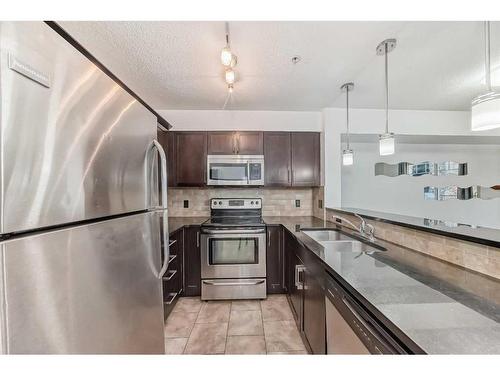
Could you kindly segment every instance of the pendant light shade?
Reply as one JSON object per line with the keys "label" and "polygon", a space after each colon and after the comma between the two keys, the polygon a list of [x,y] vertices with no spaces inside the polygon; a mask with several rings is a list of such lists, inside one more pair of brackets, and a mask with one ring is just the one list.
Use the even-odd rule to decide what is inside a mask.
{"label": "pendant light shade", "polygon": [[487,92],[473,99],[471,105],[471,131],[482,131],[500,128],[500,93],[492,90],[491,81],[490,54],[490,25],[488,21],[484,24],[485,28],[485,77],[487,88]]}
{"label": "pendant light shade", "polygon": [[233,57],[233,55],[229,47],[230,46],[227,46],[223,48],[221,52],[221,57],[220,55],[222,65],[226,67],[231,67],[234,60]]}
{"label": "pendant light shade", "polygon": [[346,118],[347,140],[347,148],[343,150],[342,155],[342,165],[347,166],[353,165],[354,157],[353,152],[350,148],[350,144],[349,123],[349,92],[354,89],[354,83],[350,82],[342,85],[340,90],[346,92]]}
{"label": "pendant light shade", "polygon": [[354,158],[353,155],[353,151],[350,149],[344,149],[342,153],[342,163],[344,166],[348,166],[353,165]]}
{"label": "pendant light shade", "polygon": [[385,156],[394,154],[395,152],[395,138],[393,133],[386,133],[379,136],[379,152],[381,156]]}
{"label": "pendant light shade", "polygon": [[379,152],[381,156],[391,155],[395,153],[395,140],[394,133],[390,133],[389,130],[388,111],[389,105],[388,100],[389,96],[388,79],[388,53],[395,49],[396,45],[396,39],[387,39],[382,42],[378,45],[376,49],[377,55],[384,55],[385,59],[385,112],[386,118],[385,129],[385,133],[379,136]]}

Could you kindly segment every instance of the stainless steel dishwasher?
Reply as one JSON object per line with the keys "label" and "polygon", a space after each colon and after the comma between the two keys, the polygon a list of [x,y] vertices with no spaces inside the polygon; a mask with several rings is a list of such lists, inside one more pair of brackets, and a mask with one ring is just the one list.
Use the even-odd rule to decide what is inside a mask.
{"label": "stainless steel dishwasher", "polygon": [[327,342],[327,354],[399,354],[405,352],[397,342],[369,315],[367,311],[352,298],[345,289],[340,286],[329,274],[327,274],[325,295]]}

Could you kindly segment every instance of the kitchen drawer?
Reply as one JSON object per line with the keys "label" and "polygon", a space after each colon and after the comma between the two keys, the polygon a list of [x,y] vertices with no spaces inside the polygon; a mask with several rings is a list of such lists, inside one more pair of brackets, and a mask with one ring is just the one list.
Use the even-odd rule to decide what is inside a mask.
{"label": "kitchen drawer", "polygon": [[181,272],[176,268],[172,267],[171,268],[169,264],[169,268],[162,280],[163,286],[164,317],[165,319],[167,318],[174,306],[182,291],[182,283]]}
{"label": "kitchen drawer", "polygon": [[229,299],[266,299],[266,278],[261,279],[222,279],[202,280],[201,284],[202,292],[202,299],[208,300]]}

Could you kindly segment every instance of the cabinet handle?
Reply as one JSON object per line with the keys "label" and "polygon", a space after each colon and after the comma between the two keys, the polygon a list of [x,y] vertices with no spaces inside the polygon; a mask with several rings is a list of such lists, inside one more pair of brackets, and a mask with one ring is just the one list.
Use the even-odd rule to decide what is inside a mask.
{"label": "cabinet handle", "polygon": [[287,180],[290,184],[290,169],[288,169],[287,172]]}
{"label": "cabinet handle", "polygon": [[177,272],[177,270],[169,270],[171,271],[167,271],[169,272],[169,276],[163,277],[163,280],[166,281],[170,281],[174,276]]}
{"label": "cabinet handle", "polygon": [[237,145],[237,152],[235,153],[239,154],[240,150],[240,143],[239,134],[236,135],[237,139],[236,137]]}
{"label": "cabinet handle", "polygon": [[196,241],[197,245],[198,249],[200,246],[200,233],[201,232],[197,231],[197,235],[196,239],[197,237],[197,243]]}
{"label": "cabinet handle", "polygon": [[170,300],[164,303],[167,305],[168,305],[172,304],[176,297],[177,297],[178,293],[171,293],[170,295],[172,296]]}
{"label": "cabinet handle", "polygon": [[296,265],[295,268],[295,285],[299,291],[303,289],[303,279],[301,276],[303,273],[305,269],[305,266],[303,265]]}
{"label": "cabinet handle", "polygon": [[272,230],[268,229],[268,248],[270,248],[271,238],[271,231]]}
{"label": "cabinet handle", "polygon": [[176,240],[170,240],[169,243],[169,247],[176,243],[178,241]]}
{"label": "cabinet handle", "polygon": [[170,264],[177,256],[178,255],[171,255],[168,262]]}

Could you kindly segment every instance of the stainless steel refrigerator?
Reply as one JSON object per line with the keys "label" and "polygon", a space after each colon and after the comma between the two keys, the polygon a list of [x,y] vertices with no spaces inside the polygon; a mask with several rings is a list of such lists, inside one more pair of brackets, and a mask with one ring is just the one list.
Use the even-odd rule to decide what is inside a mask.
{"label": "stainless steel refrigerator", "polygon": [[161,278],[166,270],[168,254],[162,257],[161,250],[168,252],[168,238],[166,201],[166,155],[156,141],[157,117],[44,22],[0,22],[0,113],[1,123],[0,146],[0,224],[1,233],[0,284],[0,353],[164,353],[162,288]]}

